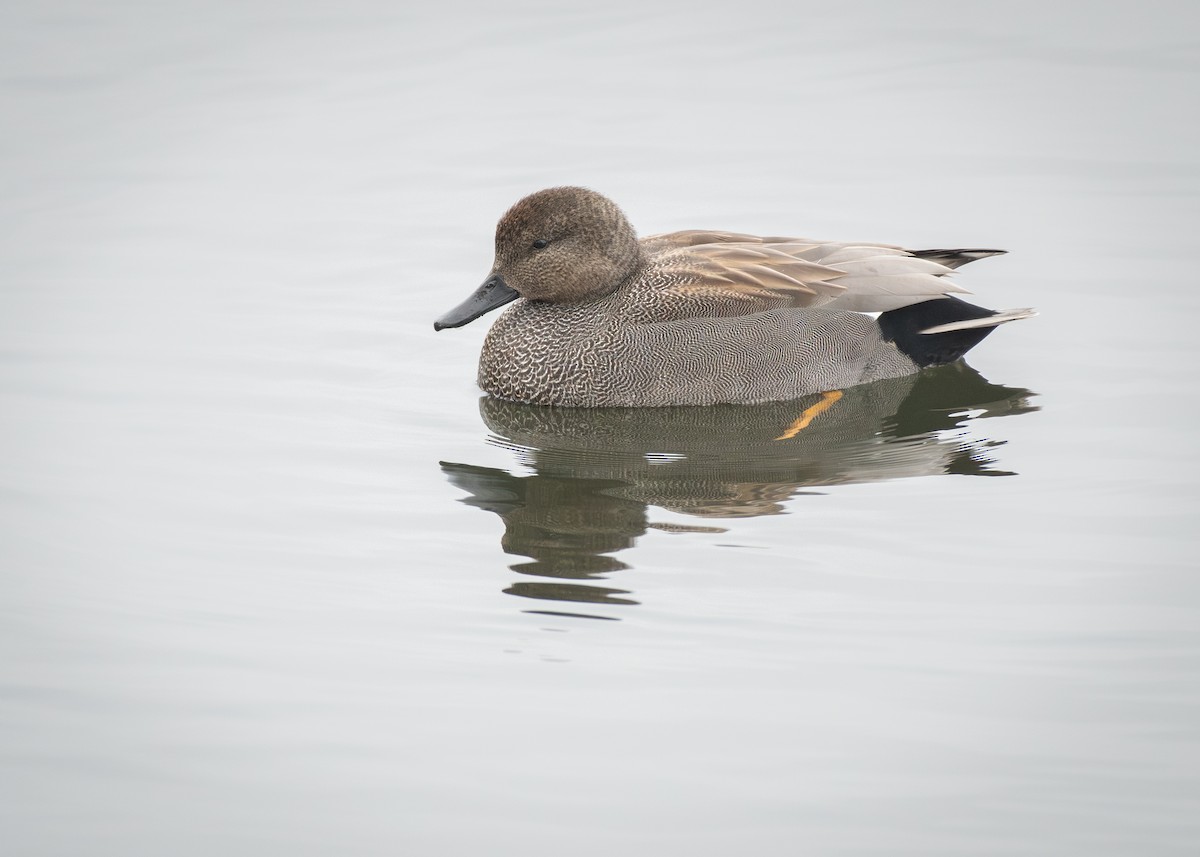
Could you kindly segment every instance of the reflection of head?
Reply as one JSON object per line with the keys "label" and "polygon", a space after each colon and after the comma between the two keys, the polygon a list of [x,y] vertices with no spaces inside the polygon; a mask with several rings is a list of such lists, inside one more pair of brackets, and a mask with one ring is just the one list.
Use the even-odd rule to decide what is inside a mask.
{"label": "reflection of head", "polygon": [[452,483],[471,494],[464,502],[494,511],[504,520],[506,530],[501,542],[506,553],[530,557],[533,561],[512,566],[515,570],[534,575],[572,579],[585,579],[626,568],[624,563],[608,555],[633,546],[646,529],[646,507],[643,503],[607,494],[604,490],[622,486],[618,482],[543,476],[518,477],[501,470],[443,463],[442,468]]}

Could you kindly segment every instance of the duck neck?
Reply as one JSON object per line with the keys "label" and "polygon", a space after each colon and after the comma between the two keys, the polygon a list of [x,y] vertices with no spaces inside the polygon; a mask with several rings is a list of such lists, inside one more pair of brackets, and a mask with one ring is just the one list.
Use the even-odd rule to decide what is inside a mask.
{"label": "duck neck", "polygon": [[612,288],[607,291],[605,296],[621,290],[641,276],[648,264],[648,258],[641,246],[640,242],[635,240],[629,250],[627,255],[614,266],[615,274],[612,278]]}

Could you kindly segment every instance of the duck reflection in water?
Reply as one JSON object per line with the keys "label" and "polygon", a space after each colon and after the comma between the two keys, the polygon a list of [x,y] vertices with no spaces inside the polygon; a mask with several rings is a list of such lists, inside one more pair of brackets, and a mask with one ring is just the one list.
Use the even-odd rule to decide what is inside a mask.
{"label": "duck reflection in water", "polygon": [[534,475],[516,476],[498,469],[443,462],[442,467],[451,483],[471,495],[461,501],[498,514],[506,524],[502,550],[532,560],[511,566],[512,570],[544,580],[516,583],[505,592],[534,599],[618,605],[636,604],[627,591],[585,583],[629,567],[611,554],[630,548],[650,528],[679,532],[723,532],[720,526],[659,524],[649,521],[650,505],[707,520],[781,514],[787,499],[826,486],[945,474],[996,476],[1013,474],[998,468],[992,454],[997,443],[969,436],[965,426],[976,419],[1033,412],[1030,390],[993,384],[961,361],[916,374],[790,401],[756,405],[599,409],[543,407],[482,398],[481,417],[495,435],[493,442],[509,448]]}

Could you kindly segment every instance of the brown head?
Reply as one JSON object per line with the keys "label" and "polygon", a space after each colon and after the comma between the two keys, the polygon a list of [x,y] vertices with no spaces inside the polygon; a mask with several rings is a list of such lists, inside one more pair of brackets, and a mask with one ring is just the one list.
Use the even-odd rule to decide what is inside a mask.
{"label": "brown head", "polygon": [[460,326],[518,297],[557,304],[596,300],[609,294],[638,270],[643,255],[634,230],[617,205],[602,195],[580,187],[558,187],[539,191],[520,200],[501,218],[496,230],[494,267],[482,286],[466,301],[437,320],[435,329]]}

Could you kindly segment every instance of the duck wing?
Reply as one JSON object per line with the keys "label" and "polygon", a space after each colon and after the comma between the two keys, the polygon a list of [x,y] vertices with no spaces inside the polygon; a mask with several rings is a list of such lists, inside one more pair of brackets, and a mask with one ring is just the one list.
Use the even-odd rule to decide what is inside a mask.
{"label": "duck wing", "polygon": [[909,251],[895,245],[817,241],[803,238],[761,237],[737,233],[691,230],[647,237],[642,244],[652,256],[657,256],[673,272],[672,283],[666,290],[682,297],[737,303],[747,313],[786,306],[813,307],[864,312],[884,312],[928,300],[969,292],[945,277],[961,264],[1004,251],[986,250],[953,250]]}

